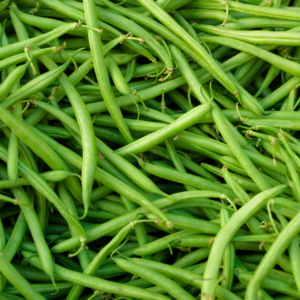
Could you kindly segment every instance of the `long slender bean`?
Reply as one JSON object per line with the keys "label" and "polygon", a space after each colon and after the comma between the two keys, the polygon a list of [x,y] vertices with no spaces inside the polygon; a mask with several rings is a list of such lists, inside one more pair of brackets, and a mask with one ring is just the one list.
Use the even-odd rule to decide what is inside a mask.
{"label": "long slender bean", "polygon": [[1,267],[0,268],[1,272],[26,298],[26,299],[33,300],[35,299],[40,300],[46,299],[33,289],[29,282],[22,277],[15,269],[11,263],[6,260],[2,253],[1,252],[0,259],[1,264],[0,262]]}
{"label": "long slender bean", "polygon": [[[226,246],[230,240],[236,229],[258,210],[259,210],[259,205],[264,205],[270,198],[274,197],[282,192],[287,189],[287,186],[279,186],[262,192],[256,196],[251,201],[246,204],[233,216],[230,219],[226,224],[220,231],[214,241],[205,271],[204,277],[209,278],[216,278],[219,268],[222,257]],[[215,284],[216,280],[208,280],[203,283],[201,294],[201,298],[204,300],[208,294],[213,300],[215,296]],[[224,243],[224,239],[226,239],[226,243]],[[222,244],[222,248],[220,247]]]}

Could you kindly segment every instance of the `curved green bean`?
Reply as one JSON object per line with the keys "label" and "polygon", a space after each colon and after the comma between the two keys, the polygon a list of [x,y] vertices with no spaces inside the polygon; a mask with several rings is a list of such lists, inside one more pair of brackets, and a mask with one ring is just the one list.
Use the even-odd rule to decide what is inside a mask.
{"label": "curved green bean", "polygon": [[[233,235],[240,226],[250,217],[260,210],[269,199],[276,196],[286,190],[287,186],[281,185],[260,193],[236,212],[219,232],[216,237],[212,246],[211,250],[206,267],[204,275],[205,278],[217,278],[223,254],[226,247],[231,239]],[[215,296],[215,287],[216,279],[204,281],[201,292],[201,299],[206,300],[206,295],[209,295],[213,300]]]}

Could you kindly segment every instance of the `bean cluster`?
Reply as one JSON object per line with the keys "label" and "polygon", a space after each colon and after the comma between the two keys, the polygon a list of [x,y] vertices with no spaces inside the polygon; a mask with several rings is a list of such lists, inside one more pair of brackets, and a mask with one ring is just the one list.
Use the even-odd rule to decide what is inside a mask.
{"label": "bean cluster", "polygon": [[0,6],[0,300],[40,299],[95,300],[165,300],[169,299],[230,300],[292,300],[300,298],[300,118],[298,91],[300,84],[300,0],[294,0],[77,0],[2,0]]}

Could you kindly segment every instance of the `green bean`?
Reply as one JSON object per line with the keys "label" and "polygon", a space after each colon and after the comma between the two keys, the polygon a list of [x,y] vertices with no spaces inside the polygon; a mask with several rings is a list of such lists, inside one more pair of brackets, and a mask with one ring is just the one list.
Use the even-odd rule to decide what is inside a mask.
{"label": "green bean", "polygon": [[[3,70],[11,66],[12,65],[27,61],[27,58],[25,53],[21,53],[2,60],[1,59],[0,66],[0,70]],[[31,53],[32,57],[38,57],[38,56],[47,54],[51,53],[55,53],[59,50],[58,49],[57,47],[48,47],[50,48],[38,49],[39,50],[32,49],[30,53]]]}
{"label": "green bean", "polygon": [[[262,76],[261,75],[259,76],[254,80],[254,84],[256,88],[259,92],[258,94],[258,92],[254,95],[255,97],[260,95],[260,94],[264,97],[266,97],[271,94],[271,90],[268,86],[266,87],[263,86],[264,82],[264,80]],[[262,91],[261,89],[262,87]]]}
{"label": "green bean", "polygon": [[[165,28],[163,27],[161,27],[159,23],[153,24],[154,23],[152,20],[148,19],[140,19],[138,14],[133,13],[129,11],[116,6],[112,6],[112,4],[111,3],[107,3],[105,4],[110,5],[111,9],[112,7],[117,11],[119,11],[137,21],[138,22],[142,23],[146,26],[150,28],[155,28],[153,29],[154,31],[157,27],[158,28],[162,31],[163,34],[169,38],[171,38],[171,36],[170,32],[166,32]],[[184,49],[184,45],[180,44],[182,45],[179,46],[179,42],[177,38],[172,37],[172,42],[176,45],[178,46],[191,56],[195,59],[193,52],[189,52],[189,49],[187,48]],[[259,26],[256,27],[260,27],[260,24]]]}
{"label": "green bean", "polygon": [[[186,19],[179,13],[176,10],[172,13],[174,13],[174,18],[177,22],[180,25],[194,38],[197,43],[200,43],[199,39],[194,29]],[[224,17],[223,21],[225,19]]]}
{"label": "green bean", "polygon": [[269,44],[289,46],[298,46],[297,41],[299,34],[296,32],[277,32],[258,30],[260,31],[253,31],[233,30],[217,28],[217,27],[209,25],[199,25],[194,25],[195,28],[208,33],[215,34],[219,36],[222,36],[230,38],[235,38],[239,40],[253,44],[262,44],[260,45]]}
{"label": "green bean", "polygon": [[[210,103],[206,103],[194,109],[187,113],[181,118],[178,119],[168,126],[134,142],[128,145],[117,150],[117,153],[122,156],[127,155],[129,153],[133,154],[137,154],[143,152],[152,147],[160,143],[166,139],[189,127],[195,123],[197,118],[198,119],[205,115],[209,112],[211,105]],[[143,141],[147,140],[147,144]]]}
{"label": "green bean", "polygon": [[214,210],[218,211],[224,206],[219,202],[210,200],[206,198],[201,198],[201,201],[195,200],[197,199],[187,201],[183,201],[179,203],[172,205],[165,209],[164,210],[166,211],[180,208],[199,207],[210,208]]}
{"label": "green bean", "polygon": [[[251,201],[246,204],[235,213],[226,224],[220,231],[215,239],[211,249],[204,275],[207,278],[216,278],[222,258],[225,249],[233,235],[240,226],[250,217],[260,210],[259,206],[263,206],[270,198],[274,197],[282,192],[287,189],[287,186],[281,185],[263,192],[254,197]],[[201,296],[203,300],[206,298],[206,295],[210,295],[213,300],[215,292],[214,292],[216,279],[212,280],[208,280],[203,283],[202,292]]]}
{"label": "green bean", "polygon": [[[267,275],[273,278],[279,279],[283,281],[285,281],[292,285],[293,283],[294,285],[294,280],[293,275],[289,274],[285,272],[283,272],[279,270],[274,269]],[[243,266],[245,266],[248,270],[253,272],[256,270],[257,266],[256,264],[249,263],[245,262],[241,262]]]}
{"label": "green bean", "polygon": [[[139,65],[136,65],[132,78],[148,77],[148,75],[153,75],[157,73],[156,66],[155,64],[151,63],[147,64]],[[164,63],[162,61],[158,61],[157,64],[158,69],[162,69],[164,67]],[[125,70],[123,69],[122,69],[122,73],[124,72],[125,74]],[[128,64],[127,67],[128,69]],[[132,61],[134,61],[133,59]]]}
{"label": "green bean", "polygon": [[[0,220],[0,234],[1,232],[0,247],[1,253],[3,253],[3,251],[5,248],[6,242],[4,229],[3,224],[1,218]],[[2,275],[4,274],[0,274],[0,291],[3,291],[5,287],[6,278]]]}
{"label": "green bean", "polygon": [[5,108],[9,108],[17,102],[31,96],[33,94],[38,92],[42,90],[59,77],[64,70],[68,67],[70,60],[68,62],[61,66],[30,81],[30,82],[19,89],[14,93],[7,97],[2,103],[2,104]]}
{"label": "green bean", "polygon": [[239,50],[250,54],[260,58],[285,71],[295,76],[300,76],[300,72],[298,72],[296,63],[285,59],[268,51],[245,42],[226,37],[221,37],[205,36],[201,39],[208,43],[215,43],[220,44],[226,46],[231,46]]}
{"label": "green bean", "polygon": [[261,86],[258,91],[255,95],[254,97],[258,97],[266,87],[268,87],[273,80],[280,74],[281,70],[281,69],[276,67],[273,65],[271,65],[265,78]]}
{"label": "green bean", "polygon": [[[86,60],[90,59],[92,56],[90,51],[83,50],[78,53],[74,50],[65,50],[64,53],[72,56],[74,55],[74,60],[78,63],[82,64],[86,62]],[[118,65],[122,65],[126,64],[139,55],[138,53],[136,54],[116,53],[111,53],[112,57]],[[70,58],[65,55],[60,53],[51,53],[47,55],[55,62],[61,64],[65,63],[65,62]],[[103,51],[105,48],[103,46]],[[78,54],[76,56],[75,53],[76,53]]]}
{"label": "green bean", "polygon": [[128,83],[133,77],[134,79],[134,76],[137,70],[136,60],[135,58],[131,60],[127,65],[126,69],[125,80]]}
{"label": "green bean", "polygon": [[[148,235],[147,231],[147,227],[142,223],[138,223],[135,227],[135,234],[138,242],[138,246],[140,247],[149,243],[150,240],[151,242],[151,236]],[[127,210],[130,211],[136,209],[136,207],[131,201],[131,205],[127,205],[128,206]],[[146,256],[141,256],[145,259],[151,260],[153,259],[152,255],[144,255]],[[123,201],[125,205],[124,198],[123,200]],[[127,203],[128,204],[128,200]]]}
{"label": "green bean", "polygon": [[[246,272],[248,272],[248,270],[245,266],[239,259],[240,258],[236,257],[236,267],[241,269],[242,270]],[[259,289],[258,294],[259,297],[263,299],[270,300],[271,300],[269,295],[261,289]],[[244,286],[246,285],[246,283],[239,275],[239,273],[236,273],[237,277],[241,284]],[[245,290],[243,293],[243,298],[245,295]]]}
{"label": "green bean", "polygon": [[239,81],[241,81],[244,76],[248,73],[253,66],[255,64],[253,63],[260,60],[258,59],[252,59],[247,62],[241,65],[235,70],[234,74],[235,78]]}
{"label": "green bean", "polygon": [[[173,209],[168,211],[170,212],[170,213],[175,215],[188,217],[190,218],[197,219],[197,217],[196,217],[192,214],[184,210],[180,209]],[[211,218],[214,219],[216,218]]]}
{"label": "green bean", "polygon": [[[14,265],[16,269],[25,279],[32,280],[39,282],[51,282],[51,281],[50,277],[41,270],[31,266],[27,266],[15,264],[16,265]],[[59,276],[55,275],[54,277],[56,282],[60,282],[63,281]]]}
{"label": "green bean", "polygon": [[[70,176],[74,175],[75,174],[65,171],[55,170],[57,171],[50,171],[38,174],[46,181],[49,182],[58,182],[63,180]],[[9,189],[26,185],[30,185],[29,181],[25,178],[18,178],[16,182],[12,182],[11,180],[0,180],[0,189]]]}
{"label": "green bean", "polygon": [[[133,227],[134,226],[133,224],[129,224],[119,231],[119,233],[105,246],[101,250],[92,261],[84,270],[84,274],[90,275],[94,275],[101,265],[109,253],[113,251],[122,241],[128,233]],[[67,298],[68,299],[78,299],[83,291],[85,286],[75,285],[71,290]]]}
{"label": "green bean", "polygon": [[281,128],[285,129],[296,130],[299,126],[300,125],[297,120],[293,121],[295,120],[269,120],[271,119],[266,120],[262,119],[263,120],[253,119],[245,121],[245,124],[249,125],[247,126],[261,125],[275,127]]}
{"label": "green bean", "polygon": [[229,198],[234,198],[234,195],[231,190],[227,188],[215,183],[203,178],[197,177],[195,175],[187,174],[183,174],[179,171],[171,170],[167,168],[153,165],[145,162],[141,158],[136,157],[141,167],[151,174],[165,179],[173,181],[191,186],[200,189],[204,189],[208,188],[213,191],[216,191],[221,193],[225,193]]}
{"label": "green bean", "polygon": [[[180,159],[172,142],[169,138],[168,140],[165,141],[169,154],[174,165],[178,172],[187,173]],[[205,208],[202,209],[205,215],[210,215],[211,212]],[[188,190],[194,190],[196,189],[188,185],[185,185],[185,189]],[[174,211],[171,212],[174,213]]]}
{"label": "green bean", "polygon": [[[159,198],[154,194],[146,191],[141,187],[137,185],[132,181],[114,165],[111,162],[104,158],[99,157],[98,162],[99,166],[100,166],[106,171],[112,175],[119,179],[125,183],[129,186],[133,188],[140,193],[140,194],[148,199],[153,200]],[[93,201],[98,200],[92,198],[91,200]]]}
{"label": "green bean", "polygon": [[124,95],[130,95],[130,91],[128,86],[121,72],[116,63],[110,54],[107,54],[105,58],[105,61],[108,72],[114,83],[119,92],[123,94]]}
{"label": "green bean", "polygon": [[14,214],[18,214],[20,212],[20,208],[16,206],[16,207],[2,208],[0,215],[0,216],[2,219],[10,217],[16,215]]}
{"label": "green bean", "polygon": [[276,27],[279,26],[285,28],[292,28],[296,27],[300,25],[299,21],[295,21],[280,19],[282,20],[276,19],[274,19],[266,17],[248,17],[240,19],[239,18],[238,24],[239,25],[227,23],[226,26],[227,27],[231,29],[232,25],[230,28],[228,24],[233,25],[239,29],[245,29],[264,28]]}
{"label": "green bean", "polygon": [[66,47],[69,49],[78,49],[82,47],[89,49],[89,45],[88,40],[84,37],[80,38],[79,37],[75,38],[68,38],[64,39],[64,43],[66,43]]}
{"label": "green bean", "polygon": [[265,190],[265,189],[270,187],[269,183],[265,180],[261,174],[255,167],[252,163],[251,161],[242,149],[238,144],[234,142],[229,134],[229,132],[226,128],[226,124],[225,124],[223,115],[221,113],[220,109],[213,107],[212,111],[212,115],[215,121],[218,128],[221,132],[225,140],[229,145],[229,146],[240,163],[243,167],[248,173],[249,177],[258,185],[261,190]]}
{"label": "green bean", "polygon": [[287,141],[287,137],[282,133],[279,133],[278,135],[279,139],[283,144],[285,149],[286,149],[288,153],[291,157],[295,164],[299,167],[300,167],[300,163],[299,158],[292,149]]}
{"label": "green bean", "polygon": [[[43,283],[39,283],[37,284],[33,284],[31,285],[34,290],[42,294],[44,294],[56,292],[65,290],[69,290],[73,285],[72,283],[59,283],[56,285],[57,289],[51,284]],[[12,287],[7,287],[6,292],[12,295],[16,295],[21,294],[16,288]]]}
{"label": "green bean", "polygon": [[202,91],[202,87],[198,78],[195,76],[193,71],[189,65],[186,61],[182,52],[175,46],[171,45],[170,48],[171,52],[177,63],[180,70],[183,75],[183,76],[188,83],[194,94],[200,103],[205,103],[209,101],[209,99],[206,99],[205,96]]}
{"label": "green bean", "polygon": [[[188,19],[203,19],[201,20],[210,19],[217,20],[221,22],[223,22],[224,21],[226,17],[226,13],[218,11],[211,10],[205,9],[206,10],[198,9],[183,9],[178,11],[183,18]],[[233,18],[229,15],[227,18],[227,21],[235,22],[235,19]]]}
{"label": "green bean", "polygon": [[[17,36],[19,41],[27,40],[30,38],[28,32],[25,27],[21,20],[18,18],[13,9],[17,8],[16,4],[15,3],[11,3],[10,8],[10,16],[14,27],[16,31]],[[32,79],[37,75],[39,75],[39,68],[37,62],[35,58],[32,58],[32,62],[30,62],[30,67],[28,67],[28,71],[30,79]]]}
{"label": "green bean", "polygon": [[42,124],[38,124],[36,127],[36,128],[50,136],[50,137],[60,139],[67,139],[71,137],[69,133],[67,131],[60,127],[46,125]]}
{"label": "green bean", "polygon": [[6,0],[5,0],[1,2],[0,11],[2,11],[6,9],[10,3],[10,1]]}
{"label": "green bean", "polygon": [[[98,290],[99,289],[110,293],[119,294],[126,296],[136,298],[134,297],[138,297],[141,299],[154,300],[165,300],[169,298],[155,293],[152,293],[136,287],[130,287],[123,284],[112,282],[102,279],[90,276],[66,269],[54,263],[55,273],[61,276],[61,278],[76,284],[83,284],[87,287],[93,288]],[[29,252],[22,251],[22,255],[28,259],[30,263],[39,268],[40,268],[40,263],[38,258],[31,256],[33,255]]]}
{"label": "green bean", "polygon": [[[127,211],[125,207],[121,204],[116,202],[103,199],[99,200],[101,201],[97,201],[93,203],[94,208],[100,209],[104,209],[106,211],[112,212],[112,213],[120,215],[125,214]],[[109,196],[104,198],[110,198],[109,197]]]}
{"label": "green bean", "polygon": [[[59,195],[62,200],[62,201],[66,206],[70,212],[76,218],[78,218],[77,212],[71,196],[68,191],[65,187],[63,183],[61,182],[58,187],[58,189]],[[89,260],[87,249],[82,249],[82,250],[78,255],[79,261],[81,265],[81,269],[82,267],[83,271],[90,262],[90,258]],[[77,235],[76,231],[71,227],[73,226],[69,226],[69,229],[71,233],[71,236],[77,236]]]}
{"label": "green bean", "polygon": [[130,260],[118,259],[114,258],[114,260],[118,266],[127,271],[135,275],[145,279],[164,289],[166,291],[172,296],[176,299],[193,299],[195,298],[171,280],[165,276],[160,274],[160,273],[153,270],[144,266],[143,267]]}
{"label": "green bean", "polygon": [[[281,292],[288,295],[293,296],[299,297],[298,290],[296,293],[295,289],[290,288],[288,283],[284,282],[280,280],[268,277],[265,277],[261,284],[263,288],[276,291]],[[236,272],[244,281],[249,282],[253,277],[250,273],[245,273],[239,269],[237,269]],[[246,293],[246,298],[247,296],[247,291]]]}
{"label": "green bean", "polygon": [[[83,63],[78,69],[77,73],[74,72],[68,77],[70,81],[74,86],[78,84],[80,81],[92,68],[93,67],[91,58],[89,59]],[[26,121],[32,125],[37,123],[46,115],[45,111],[41,109],[37,109],[31,114],[26,118]],[[65,95],[64,89],[60,86],[54,95],[56,102],[59,102]]]}
{"label": "green bean", "polygon": [[227,167],[223,166],[222,168],[222,172],[224,176],[225,181],[238,197],[239,201],[240,201],[244,204],[248,202],[250,199],[249,195],[245,192],[241,186],[235,181],[233,176],[228,171]]}
{"label": "green bean", "polygon": [[[76,230],[80,237],[83,245],[85,241],[85,232],[81,226],[78,222],[73,216],[69,215],[68,211],[64,205],[62,204],[60,200],[56,194],[42,178],[19,159],[18,166],[19,164],[19,170],[23,173],[25,178],[29,181],[32,186],[43,195],[50,201],[55,204],[55,205],[60,212],[69,222]],[[1,144],[1,159],[5,161],[7,158],[7,150]]]}
{"label": "green bean", "polygon": [[[126,84],[127,83],[128,83],[133,79],[136,72],[137,67],[136,58],[134,58],[127,64],[126,68],[126,72],[124,76]],[[132,50],[131,50],[126,47],[123,47],[124,51],[130,54],[131,53],[133,53]]]}
{"label": "green bean", "polygon": [[[198,83],[197,85],[197,80],[194,73],[191,69],[187,68],[188,69],[184,71],[187,72],[186,77],[187,80],[192,82],[190,86],[194,86],[193,90],[197,90],[197,86],[199,87]],[[224,121],[228,124],[228,128],[233,135],[242,145],[247,143],[231,125],[227,120]],[[263,110],[259,103],[253,98],[248,101],[247,102],[248,105],[251,104],[251,108],[257,113],[259,114],[264,111]],[[199,96],[198,100],[207,102],[210,98],[208,94],[204,88],[202,91],[205,95],[203,97],[201,92]],[[176,59],[181,59],[181,63],[183,66],[187,66],[186,61],[182,56],[178,55]],[[243,90],[243,96],[247,95]],[[249,96],[251,96],[250,93]]]}
{"label": "green bean", "polygon": [[164,9],[169,12],[170,11],[174,11],[172,10],[177,9],[181,7],[186,5],[192,1],[190,0],[175,0],[173,1],[169,1],[166,5],[165,7],[164,5]]}
{"label": "green bean", "polygon": [[[240,175],[232,174],[232,176],[237,183],[244,189],[255,193],[259,193],[260,190],[258,186],[250,179],[244,177]],[[224,176],[221,170],[221,169],[218,168],[205,163],[200,164],[206,169],[218,176],[223,177]],[[271,183],[268,179],[270,178],[264,178],[271,186],[273,182],[273,179]],[[277,183],[276,181],[275,186]]]}
{"label": "green bean", "polygon": [[[86,94],[86,93],[99,95],[101,92],[98,86],[94,85],[89,85],[79,84],[77,87],[78,92],[81,94]],[[135,90],[140,91],[150,87],[153,86],[152,82],[148,81],[141,81],[137,82],[132,82],[128,84],[129,88]],[[117,91],[116,88],[113,87],[114,91],[117,95]],[[112,54],[113,56],[115,55],[113,54]],[[105,51],[105,46],[104,49]]]}
{"label": "green bean", "polygon": [[22,78],[26,71],[28,64],[28,63],[15,68],[10,74],[9,74],[5,81],[1,86],[0,91],[0,98],[3,99],[10,91],[14,86],[14,84],[20,80]]}
{"label": "green bean", "polygon": [[24,215],[21,211],[16,222],[12,233],[8,241],[7,242],[5,247],[2,252],[4,257],[5,257],[8,262],[12,262],[11,261],[15,255],[24,237],[27,227],[27,225],[26,220]]}
{"label": "green bean", "polygon": [[[234,278],[235,260],[235,252],[236,248],[234,243],[230,243],[227,247],[224,252],[223,261],[223,275],[225,279],[221,282],[221,286],[229,290],[233,289],[232,288]],[[222,208],[220,212],[221,228],[223,228],[226,224],[230,218],[231,216],[230,212],[225,208]]]}
{"label": "green bean", "polygon": [[[278,145],[279,146],[279,150],[286,164],[293,182],[293,189],[292,187],[293,194],[296,200],[299,202],[300,197],[298,185],[299,179],[300,181],[299,176],[295,168],[293,161],[290,156],[282,146]],[[284,139],[284,137],[281,138]]]}
{"label": "green bean", "polygon": [[25,298],[21,297],[15,296],[2,292],[0,292],[1,298],[3,298],[3,300],[22,300]]}
{"label": "green bean", "polygon": [[[219,225],[215,223],[219,223],[219,221],[218,220],[214,222],[210,222],[199,220],[192,218],[189,217],[166,213],[166,214],[174,223],[174,227],[178,229],[186,228],[189,229],[194,229],[198,228],[198,226],[202,227],[202,231],[206,233],[216,233],[219,229]],[[149,214],[146,216],[151,219],[155,219]]]}
{"label": "green bean", "polygon": [[[18,155],[19,151],[18,150],[19,140],[15,133],[11,132],[10,134],[8,148],[8,157],[7,166],[8,178],[13,182],[17,181],[18,175]],[[14,113],[17,114],[20,112],[20,105],[18,104]]]}
{"label": "green bean", "polygon": [[[119,108],[115,102],[115,98],[110,85],[108,76],[105,65],[102,46],[100,37],[93,29],[88,31],[89,40],[91,45],[91,49],[94,61],[96,75],[98,80],[99,86],[102,92],[103,98],[110,112],[110,113],[122,134],[128,142],[132,142],[133,139],[123,119],[123,117]],[[98,28],[98,24],[96,16],[95,5],[92,3],[84,1],[85,14],[87,25]],[[97,53],[97,55],[94,54]]]}
{"label": "green bean", "polygon": [[228,72],[228,77],[234,82],[237,87],[239,91],[241,100],[241,104],[245,109],[249,109],[250,111],[255,113],[255,114],[259,115],[263,114],[264,110],[262,106],[251,94],[246,91],[243,87],[232,74],[233,73]]}
{"label": "green bean", "polygon": [[200,248],[202,249],[198,249],[184,256],[180,259],[176,261],[173,265],[175,267],[182,268],[193,265],[206,258],[209,256],[210,250],[209,248]]}
{"label": "green bean", "polygon": [[13,199],[4,195],[1,195],[0,193],[0,200],[6,202],[16,205],[20,205],[24,206],[22,205],[28,206],[32,208],[32,205],[28,204],[28,205],[22,202],[18,199]]}
{"label": "green bean", "polygon": [[[146,89],[140,92],[139,93],[139,98],[137,97],[134,98],[136,102],[140,102],[141,100],[140,99],[144,100],[144,101],[161,95],[164,90],[166,93],[184,84],[185,82],[184,78],[178,78],[176,79],[162,83],[153,87]],[[87,104],[88,109],[91,114],[96,113],[107,111],[107,109],[104,102],[99,102],[101,103],[95,103]],[[117,102],[120,107],[126,106],[128,105],[132,105],[132,97],[126,96],[122,96],[117,98]],[[73,116],[74,112],[70,108],[67,108],[63,109],[66,113]]]}
{"label": "green bean", "polygon": [[288,111],[292,111],[294,110],[295,100],[297,93],[297,88],[299,87],[295,86],[291,91],[289,94],[288,99],[287,106],[286,110]]}
{"label": "green bean", "polygon": [[65,91],[65,92],[68,97],[75,112],[76,117],[80,131],[81,139],[82,139],[83,151],[82,179],[82,197],[84,204],[85,208],[85,212],[81,218],[84,218],[88,210],[92,188],[94,176],[97,164],[96,155],[97,157],[96,148],[96,144],[92,121],[84,103],[74,87],[67,77],[63,75],[60,79],[60,82]]}
{"label": "green bean", "polygon": [[[202,235],[204,236],[193,236],[186,238],[181,239],[179,243],[178,244],[183,246],[186,247],[206,247],[210,246],[213,242],[214,236]],[[238,243],[257,242],[262,242],[266,240],[268,240],[268,242],[272,242],[274,241],[276,237],[272,234],[264,234],[260,235],[256,235],[238,236],[233,237],[231,241],[238,245]]]}
{"label": "green bean", "polygon": [[[228,4],[231,11],[236,11],[257,16],[264,16],[270,18],[290,20],[297,20],[297,13],[290,10],[283,10],[278,8],[268,7],[262,7],[233,1],[229,1]],[[214,0],[210,3],[203,3],[197,0],[192,2],[191,7],[197,7],[220,10],[225,10],[225,6],[223,5],[222,0]]]}
{"label": "green bean", "polygon": [[2,253],[1,252],[0,259],[0,269],[2,274],[19,290],[22,295],[26,297],[26,299],[31,300],[35,299],[40,300],[45,299],[45,298],[35,291],[29,283],[29,282],[24,279],[15,269],[12,264],[5,259]]}
{"label": "green bean", "polygon": [[[194,59],[199,62],[199,57],[188,47],[179,39],[176,36],[173,32],[160,24],[145,16],[141,18],[139,14],[120,7],[113,4],[105,0],[105,5],[106,5],[118,12],[120,12],[125,15],[136,21],[137,23],[141,23],[145,26],[148,27],[154,31],[158,31],[156,30],[159,29],[161,35],[176,45],[185,52],[189,54]],[[204,62],[202,60],[200,64]]]}
{"label": "green bean", "polygon": [[[174,142],[177,147],[178,142],[183,141],[196,146],[214,151],[224,155],[234,156],[227,145],[213,140],[214,139],[209,139],[197,136],[191,133],[183,132],[179,134],[179,140]],[[257,153],[251,152],[253,151],[243,150],[246,154],[254,163],[258,165],[267,167],[267,168],[279,173],[285,176],[285,168],[283,164],[279,165],[275,167],[272,159],[263,156]],[[197,152],[197,148],[195,146],[192,151]]]}
{"label": "green bean", "polygon": [[295,240],[292,240],[291,244],[289,247],[289,252],[291,259],[291,263],[295,282],[297,287],[298,292],[299,294],[299,272],[296,266],[298,264],[300,256],[299,255],[299,241],[296,240],[298,239],[293,239]]}
{"label": "green bean", "polygon": [[[43,17],[38,17],[40,16],[25,13],[15,7],[11,8],[21,21],[22,21],[26,24],[34,26],[40,28],[50,30],[56,29],[55,28],[66,24],[67,23],[56,19],[52,19]],[[87,28],[78,27],[73,30],[68,33],[71,35],[86,37],[87,37]],[[19,4],[23,4],[21,3],[16,3]]]}
{"label": "green bean", "polygon": [[140,115],[151,119],[160,121],[165,123],[171,123],[176,120],[176,119],[171,116],[161,112],[155,109],[153,109],[149,107],[147,107],[147,110],[143,109],[144,108],[140,105],[138,105],[138,109],[135,105],[130,105],[132,106],[128,106],[122,107],[122,109],[128,112],[136,113],[140,112]]}
{"label": "green bean", "polygon": [[135,255],[140,256],[148,255],[156,253],[163,250],[168,249],[168,245],[173,243],[177,244],[175,243],[180,240],[180,238],[195,234],[200,232],[198,230],[190,229],[185,229],[173,234],[164,237],[150,243],[142,246],[135,250],[134,253]]}
{"label": "green bean", "polygon": [[79,26],[77,23],[68,23],[57,28],[44,35],[15,43],[3,47],[0,57],[2,59],[4,59],[11,55],[15,55],[18,54],[23,51],[24,47],[28,45],[31,46],[39,46],[43,45],[52,40],[66,33]]}
{"label": "green bean", "polygon": [[[18,188],[12,190],[13,195],[19,200],[18,201],[22,202],[29,207],[21,206],[21,209],[25,217],[27,223],[29,227],[33,238],[37,248],[38,253],[42,262],[44,271],[49,275],[54,283],[53,278],[54,274],[53,273],[53,266],[50,251],[46,243],[45,239],[43,235],[42,229],[39,223],[39,220],[35,211],[30,207],[32,203],[22,187]],[[4,174],[6,178],[7,178],[7,174]],[[19,159],[19,165],[21,162]],[[2,248],[2,252],[4,252],[3,250]]]}
{"label": "green bean", "polygon": [[[19,140],[15,133],[11,131],[9,138],[9,142],[8,146],[9,150],[8,155],[7,170],[9,179],[16,182],[18,175],[18,150]],[[11,66],[7,69],[9,74],[4,82],[2,86],[6,86],[10,89],[3,90],[2,97],[5,97],[9,91],[16,92],[20,86],[20,81],[19,83],[20,78],[24,75],[25,71],[22,67],[24,68],[24,66],[16,68],[16,66]],[[21,112],[21,104],[17,104],[13,111],[13,115],[18,117]],[[4,30],[1,25],[1,29],[3,30],[2,41],[3,46],[9,45],[7,37]],[[21,74],[19,72],[21,68]],[[26,64],[26,68],[27,66],[29,64]]]}
{"label": "green bean", "polygon": [[[212,175],[199,165],[195,163],[191,160],[181,155],[178,155],[179,159],[183,165],[184,167],[197,174],[205,178],[214,182],[216,182],[218,181],[216,177]],[[159,146],[156,146],[148,150],[148,152],[159,155],[160,156],[166,159],[171,160],[171,158],[167,152],[164,148]]]}
{"label": "green bean", "polygon": [[55,254],[55,260],[56,260],[65,267],[72,270],[80,272],[81,270],[81,268],[78,262],[69,258],[67,255],[63,254]]}
{"label": "green bean", "polygon": [[[90,210],[87,215],[87,217],[94,219],[109,219],[109,220],[114,218],[118,216],[118,215],[114,213],[110,213],[105,211],[100,210],[98,211],[92,211]],[[83,210],[82,208],[78,208],[76,209],[77,213],[79,213],[83,212]],[[70,237],[69,235],[68,237]]]}
{"label": "green bean", "polygon": [[[129,119],[124,118],[126,124],[128,125],[129,129],[137,131],[146,131],[152,132],[160,129],[167,126],[167,124],[166,123],[156,122],[143,121],[139,120],[140,121]],[[112,117],[105,115],[101,115],[96,117],[94,124],[107,127],[116,127],[115,123],[113,121]]]}

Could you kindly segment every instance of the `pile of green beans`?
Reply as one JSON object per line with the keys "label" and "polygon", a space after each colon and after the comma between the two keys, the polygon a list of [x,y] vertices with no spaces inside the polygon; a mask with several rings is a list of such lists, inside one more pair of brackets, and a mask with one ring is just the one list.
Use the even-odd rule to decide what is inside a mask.
{"label": "pile of green beans", "polygon": [[38,0],[0,0],[0,300],[122,300],[193,300],[300,300],[300,94],[300,0]]}

